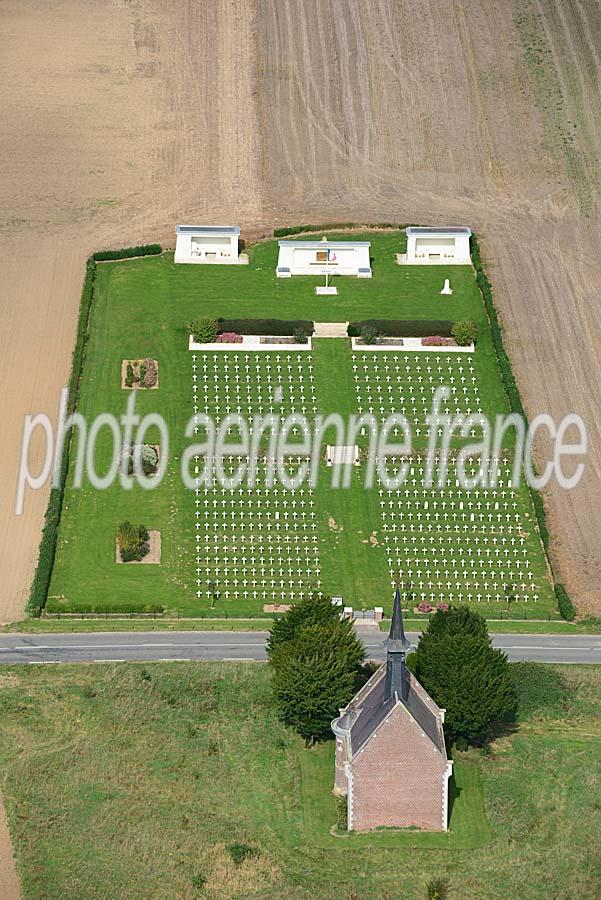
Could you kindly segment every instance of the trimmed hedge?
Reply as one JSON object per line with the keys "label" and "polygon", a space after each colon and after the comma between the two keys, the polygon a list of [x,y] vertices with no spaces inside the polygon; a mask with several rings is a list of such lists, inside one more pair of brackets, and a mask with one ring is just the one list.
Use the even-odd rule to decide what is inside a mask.
{"label": "trimmed hedge", "polygon": [[52,617],[57,616],[63,617],[70,620],[75,619],[80,615],[87,615],[91,614],[106,615],[116,618],[120,615],[145,614],[163,615],[165,611],[165,606],[158,604],[143,604],[142,606],[131,604],[119,605],[118,608],[113,605],[101,602],[95,603],[77,603],[77,610],[67,614],[59,602],[53,602],[52,600],[48,602],[47,611]]}
{"label": "trimmed hedge", "polygon": [[403,224],[391,223],[381,223],[373,224],[363,223],[346,222],[342,223],[330,223],[315,225],[308,224],[285,227],[275,228],[273,232],[274,237],[281,238],[307,232],[332,231],[344,229],[361,228],[403,229],[407,226]]}
{"label": "trimmed hedge", "polygon": [[365,328],[373,329],[382,336],[397,337],[425,337],[435,335],[446,337],[451,337],[451,331],[455,323],[447,320],[401,320],[369,319],[349,323],[347,333],[349,337],[359,336]]}
{"label": "trimmed hedge", "polygon": [[99,251],[93,254],[92,258],[95,262],[126,259],[131,258],[147,256],[158,255],[162,254],[162,248],[160,244],[148,244],[114,250]]}
{"label": "trimmed hedge", "polygon": [[296,332],[302,332],[308,336],[314,334],[314,322],[307,320],[250,319],[231,320],[219,318],[217,322],[219,334],[230,332],[243,335],[259,335],[294,336]]}
{"label": "trimmed hedge", "polygon": [[[38,562],[31,587],[26,610],[28,615],[38,616],[46,603],[55,557],[57,538],[68,466],[70,437],[64,443],[60,464],[59,486],[51,488],[39,550]],[[88,337],[88,326],[93,297],[96,268],[93,258],[89,258],[86,263],[86,271],[82,291],[75,348],[73,353],[71,372],[68,388],[67,416],[75,410],[78,401],[81,375]]]}
{"label": "trimmed hedge", "polygon": [[564,587],[561,583],[556,583],[554,587],[555,595],[557,599],[559,610],[563,618],[568,621],[572,621],[575,617],[576,613],[570,597]]}

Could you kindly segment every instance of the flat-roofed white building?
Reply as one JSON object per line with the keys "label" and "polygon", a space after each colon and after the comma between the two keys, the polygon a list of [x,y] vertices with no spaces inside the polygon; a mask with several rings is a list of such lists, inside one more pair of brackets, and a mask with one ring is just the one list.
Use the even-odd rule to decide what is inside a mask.
{"label": "flat-roofed white building", "polygon": [[471,228],[467,227],[418,227],[410,226],[406,228],[407,242],[407,250],[406,257],[400,257],[399,261],[410,264],[471,264],[470,247]]}
{"label": "flat-roofed white building", "polygon": [[359,277],[368,278],[372,276],[369,251],[371,242],[329,241],[325,238],[319,241],[287,240],[280,240],[278,262],[276,273],[278,277],[290,277],[294,275],[353,275]]}
{"label": "flat-roofed white building", "polygon": [[191,263],[202,264],[206,263],[229,264],[247,263],[248,259],[245,254],[239,255],[239,242],[240,228],[236,226],[220,226],[176,225],[176,243],[174,263]]}

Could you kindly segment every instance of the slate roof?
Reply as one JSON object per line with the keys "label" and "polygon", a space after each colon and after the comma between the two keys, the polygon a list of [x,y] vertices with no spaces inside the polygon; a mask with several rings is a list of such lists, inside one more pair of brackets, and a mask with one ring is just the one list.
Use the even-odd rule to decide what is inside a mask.
{"label": "slate roof", "polygon": [[[350,723],[351,756],[354,757],[397,704],[404,706],[437,749],[444,755],[446,753],[443,734],[436,716],[430,709],[422,698],[411,674],[407,673],[409,685],[407,699],[403,701],[399,698],[385,699],[385,666],[382,666],[375,677],[380,676],[374,685],[357,707],[351,707],[338,723],[341,728]],[[347,724],[342,720],[348,715]]]}

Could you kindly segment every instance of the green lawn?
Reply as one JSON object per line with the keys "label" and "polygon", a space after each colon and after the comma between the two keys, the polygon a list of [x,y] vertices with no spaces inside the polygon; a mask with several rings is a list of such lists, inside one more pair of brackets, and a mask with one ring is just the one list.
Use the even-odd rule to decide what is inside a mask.
{"label": "green lawn", "polygon": [[336,798],[327,788],[331,782],[334,763],[334,745],[330,742],[317,747],[311,752],[299,753],[299,764],[305,832],[310,843],[327,849],[347,852],[351,849],[387,848],[446,849],[450,850],[471,849],[484,846],[491,839],[491,829],[486,815],[481,777],[478,765],[465,754],[458,754],[449,788],[450,806],[449,831],[439,833],[429,833],[412,830],[383,829],[372,834],[348,833],[331,833],[332,826],[336,821]]}
{"label": "green lawn", "polygon": [[[101,632],[124,631],[247,631],[266,631],[270,629],[273,620],[265,618],[230,618],[226,619],[196,618],[165,619],[161,618],[130,619],[61,617],[56,619],[52,618],[29,619],[0,626],[0,632],[28,633]],[[601,634],[601,623],[593,621],[574,623],[561,621],[509,620],[488,620],[490,633],[561,634]],[[407,631],[420,631],[427,626],[427,616],[419,619],[404,618]],[[388,633],[390,627],[390,619],[384,619],[380,625],[381,632]]]}
{"label": "green lawn", "polygon": [[230,618],[226,619],[194,618],[182,619],[140,618],[119,619],[111,618],[88,618],[82,619],[66,617],[58,618],[32,618],[19,622],[10,623],[0,627],[0,632],[13,633],[71,633],[94,632],[116,632],[187,631],[269,631],[273,622],[273,618]]}
{"label": "green lawn", "polygon": [[[504,606],[506,589],[515,594],[513,612],[558,615],[529,496],[523,487],[506,495],[458,496],[450,469],[448,486],[438,495],[412,488],[390,499],[378,489],[363,490],[364,465],[354,470],[350,490],[332,490],[325,464],[314,492],[304,485],[292,497],[279,490],[195,493],[184,488],[179,473],[183,449],[190,443],[183,432],[196,404],[223,416],[228,408],[252,411],[273,409],[272,386],[283,386],[282,410],[348,414],[373,406],[376,416],[403,408],[402,396],[453,378],[456,386],[469,385],[469,394],[459,394],[452,409],[479,408],[489,415],[507,411],[485,313],[470,267],[398,267],[394,262],[399,234],[371,233],[374,278],[370,280],[338,279],[339,295],[325,299],[312,292],[318,278],[275,279],[277,241],[251,246],[249,267],[173,265],[172,255],[99,265],[79,408],[89,421],[104,411],[122,414],[128,394],[120,385],[121,360],[147,356],[158,359],[160,387],[157,391],[137,392],[137,411],[162,413],[170,429],[169,468],[161,486],[150,492],[136,488],[126,492],[117,484],[105,491],[72,488],[75,439],[48,602],[48,611],[133,611],[157,606],[186,615],[261,616],[264,603],[290,602],[311,588],[323,588],[356,608],[391,607],[391,585],[400,569],[411,579],[417,600],[472,602],[487,616]],[[477,353],[460,358],[427,353],[406,363],[402,354],[375,354],[366,362],[351,353],[350,340],[316,340],[313,352],[275,361],[273,354],[241,354],[234,370],[232,354],[190,354],[185,323],[200,314],[229,317],[251,316],[343,321],[369,317],[453,319],[472,318],[479,324]],[[161,565],[117,565],[114,560],[116,526],[126,518],[161,532]],[[105,428],[97,441],[100,472],[109,464],[112,439]],[[428,534],[430,511],[441,520],[448,507],[456,518],[436,534]],[[494,569],[495,560],[518,560],[524,568]],[[444,277],[451,278],[453,296],[439,296]],[[429,393],[414,407],[419,422]],[[151,429],[144,440],[159,443],[158,431]],[[424,443],[423,433],[416,440],[416,453]],[[392,389],[380,394],[380,379]]]}
{"label": "green lawn", "polygon": [[[516,669],[522,703],[519,723],[491,744],[490,753],[455,754],[457,782],[449,836],[386,831],[369,836],[333,837],[332,744],[305,751],[301,740],[278,724],[273,711],[266,666],[259,664],[179,663],[165,664],[3,668],[0,674],[0,761],[1,783],[26,900],[117,897],[302,898],[425,898],[427,881],[437,876],[448,880],[452,898],[591,898],[599,896],[601,820],[601,668],[522,665]],[[232,843],[251,844],[256,854],[236,867],[226,849]],[[198,875],[206,879],[203,895],[192,886]]]}

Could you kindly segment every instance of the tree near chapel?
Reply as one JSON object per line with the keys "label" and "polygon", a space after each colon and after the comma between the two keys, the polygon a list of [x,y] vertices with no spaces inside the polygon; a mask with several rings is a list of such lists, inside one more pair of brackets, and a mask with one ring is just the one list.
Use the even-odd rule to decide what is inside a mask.
{"label": "tree near chapel", "polygon": [[338,623],[340,619],[340,612],[339,607],[334,606],[329,596],[318,592],[314,592],[293,605],[287,612],[275,620],[272,626],[267,643],[268,656],[271,658],[272,653],[279,644],[295,639],[302,628],[312,625],[325,625]]}
{"label": "tree near chapel", "polygon": [[316,595],[301,602],[275,623],[268,646],[269,661],[272,669],[272,684],[279,717],[284,724],[292,727],[304,738],[307,745],[330,736],[331,722],[354,694],[364,655],[364,647],[356,637],[351,621],[340,620],[337,608],[332,606],[331,599]]}
{"label": "tree near chapel", "polygon": [[428,630],[420,638],[415,656],[415,673],[420,682],[440,707],[445,709],[445,732],[450,740],[457,740],[461,743],[476,743],[484,737],[494,723],[514,719],[517,707],[516,691],[506,655],[502,651],[492,648],[484,618],[465,607],[457,607],[446,612],[440,611],[433,616]]}

